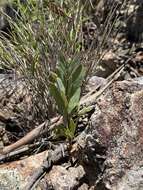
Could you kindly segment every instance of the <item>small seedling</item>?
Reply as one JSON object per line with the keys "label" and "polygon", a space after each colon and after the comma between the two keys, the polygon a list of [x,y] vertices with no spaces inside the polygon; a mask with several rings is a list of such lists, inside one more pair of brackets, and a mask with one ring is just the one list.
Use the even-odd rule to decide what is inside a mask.
{"label": "small seedling", "polygon": [[79,103],[80,98],[82,81],[83,81],[85,74],[85,70],[82,64],[80,64],[77,60],[73,59],[74,60],[70,59],[67,60],[62,54],[59,59],[60,60],[58,66],[57,64],[56,72],[51,72],[49,79],[50,83],[50,92],[54,99],[56,103],[58,111],[63,117],[63,125],[61,126],[57,129],[57,135],[59,136],[63,136],[70,140],[74,138],[76,127],[76,123],[73,119],[73,114],[74,116],[77,111],[77,110]]}

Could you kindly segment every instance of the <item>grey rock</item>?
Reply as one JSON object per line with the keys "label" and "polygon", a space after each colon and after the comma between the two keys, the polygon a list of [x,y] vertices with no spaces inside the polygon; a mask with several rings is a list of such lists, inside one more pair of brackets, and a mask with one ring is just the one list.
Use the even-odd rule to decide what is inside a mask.
{"label": "grey rock", "polygon": [[105,78],[100,77],[96,76],[92,76],[88,81],[88,83],[86,87],[86,90],[88,91],[92,91],[95,90],[99,85],[101,87],[107,83],[105,82],[107,82]]}
{"label": "grey rock", "polygon": [[143,179],[142,175],[143,169],[142,167],[143,163],[143,150],[142,146],[143,138],[143,132],[142,128],[143,120],[143,84],[140,79],[136,81],[134,80],[129,81],[115,82],[97,101],[95,107],[95,111],[91,117],[90,127],[86,129],[86,131],[79,141],[79,144],[84,141],[82,148],[83,148],[81,159],[83,162],[90,185],[96,187],[97,190],[105,189],[112,190],[142,190]]}
{"label": "grey rock", "polygon": [[138,77],[133,80],[136,81],[140,84],[143,85],[143,77]]}
{"label": "grey rock", "polygon": [[120,183],[120,180],[119,183],[117,185],[117,189],[120,190],[142,190],[143,188],[143,166],[142,166],[138,168],[133,168],[130,170],[128,170],[122,179]]}
{"label": "grey rock", "polygon": [[77,189],[80,190],[88,190],[89,189],[88,185],[84,183],[85,184],[83,184]]}
{"label": "grey rock", "polygon": [[1,169],[0,172],[0,189],[3,190],[10,190],[8,189],[14,190],[18,190],[22,189],[22,187],[20,181],[21,183],[21,178],[19,174],[16,169],[14,170],[5,169]]}
{"label": "grey rock", "polygon": [[50,172],[51,173],[47,174],[47,182],[49,182],[50,180],[51,186],[52,186],[54,190],[72,190],[79,186],[79,183],[81,179],[85,176],[85,172],[82,166],[79,166],[75,168],[70,167],[72,168],[67,169],[61,166],[54,166]]}
{"label": "grey rock", "polygon": [[132,42],[140,43],[143,42],[143,18],[142,20],[143,16],[143,3],[142,1],[138,1],[131,4],[130,3],[130,7],[129,11],[131,9],[130,13],[129,14],[129,18],[127,22],[127,36],[129,41]]}

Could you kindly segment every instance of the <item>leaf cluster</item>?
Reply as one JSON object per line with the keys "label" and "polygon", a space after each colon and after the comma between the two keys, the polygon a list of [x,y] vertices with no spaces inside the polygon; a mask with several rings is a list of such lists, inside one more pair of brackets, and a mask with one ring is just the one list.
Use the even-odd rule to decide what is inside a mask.
{"label": "leaf cluster", "polygon": [[50,83],[50,92],[54,99],[57,105],[59,113],[63,116],[64,126],[65,127],[61,127],[59,134],[66,137],[66,138],[71,139],[74,137],[76,126],[72,118],[73,115],[77,110],[80,98],[82,81],[83,81],[85,74],[85,70],[82,64],[79,63],[77,59],[66,59],[64,55],[60,55],[59,60],[59,62],[56,69],[56,72],[51,72],[49,79]]}

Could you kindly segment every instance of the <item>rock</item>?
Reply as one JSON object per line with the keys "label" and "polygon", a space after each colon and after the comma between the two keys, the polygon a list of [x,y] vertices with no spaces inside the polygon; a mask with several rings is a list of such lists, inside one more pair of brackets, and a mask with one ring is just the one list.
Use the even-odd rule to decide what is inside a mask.
{"label": "rock", "polygon": [[53,187],[54,190],[72,190],[79,186],[81,179],[85,176],[85,172],[82,166],[79,166],[75,168],[70,167],[72,168],[67,169],[61,166],[54,166],[50,172],[45,177],[48,184],[49,182],[49,186]]}
{"label": "rock", "polygon": [[[90,164],[90,173],[93,172],[96,174],[92,182],[98,190],[104,189],[113,190],[122,190],[126,189],[131,190],[139,190],[143,189],[143,174],[143,150],[142,146],[143,140],[143,126],[142,128],[143,120],[143,84],[140,80],[136,81],[130,80],[132,81],[115,82],[112,86],[97,102],[95,107],[95,111],[91,118],[91,126],[88,130],[86,137],[86,147],[83,152],[83,162]],[[99,178],[99,177],[103,171],[102,181]],[[101,182],[96,186],[97,180]]]}
{"label": "rock", "polygon": [[[14,135],[11,140],[13,141],[17,140],[14,136],[20,137],[25,135],[25,132],[31,130],[28,126],[34,127],[36,124],[34,119],[32,103],[32,94],[28,88],[25,80],[20,78],[17,76],[13,74],[0,74],[0,121],[4,123],[5,124],[5,128],[8,133],[8,131],[10,132]],[[26,129],[25,125],[26,126],[28,127]],[[9,137],[11,138],[10,134]],[[1,138],[1,133],[0,136]]]}
{"label": "rock", "polygon": [[40,167],[46,155],[46,152],[43,152],[36,155],[34,155],[19,161],[15,161],[10,163],[0,165],[0,189],[3,190],[10,190],[8,189],[17,190],[23,190],[24,185],[30,180],[30,176],[33,174],[34,170]]}
{"label": "rock", "polygon": [[88,190],[89,188],[89,186],[88,185],[84,183],[85,184],[83,184],[77,189],[80,190]]}
{"label": "rock", "polygon": [[116,188],[120,190],[138,190],[136,189],[141,190],[143,189],[143,168],[142,166],[137,168],[133,168],[129,170],[128,170],[122,179],[121,183],[120,180],[115,188],[114,186],[114,189],[116,189]]}
{"label": "rock", "polygon": [[138,82],[138,83],[143,85],[143,77],[140,77],[133,79]]}
{"label": "rock", "polygon": [[133,2],[129,4],[128,11],[129,9],[128,13],[128,17],[129,19],[127,21],[127,27],[126,32],[127,30],[127,37],[130,42],[132,42],[141,43],[143,40],[143,18],[142,20],[143,16],[143,2],[141,1],[131,1]]}
{"label": "rock", "polygon": [[97,67],[95,74],[97,76],[105,78],[109,76],[109,75],[113,73],[118,66],[119,64],[120,66],[120,57],[115,53],[111,50],[110,49],[107,53],[106,51],[100,63]]}
{"label": "rock", "polygon": [[[28,182],[31,178],[31,175],[42,165],[43,161],[46,157],[47,151],[40,153],[29,157],[22,160],[0,165],[0,189],[4,190],[8,190],[10,189],[15,190],[19,189],[20,190],[25,190],[23,189]],[[41,181],[38,186],[33,189],[35,190],[39,190],[39,189],[43,190],[50,189],[50,187],[55,190],[66,190],[70,189],[70,190],[74,189],[80,185],[81,181],[85,175],[85,172],[82,166],[78,166],[74,168],[71,167],[67,169],[65,167],[56,165],[58,166],[53,166],[53,167],[50,172],[46,174],[46,175]]]}
{"label": "rock", "polygon": [[[84,135],[79,144],[80,148],[75,156],[79,160],[76,167],[65,168],[64,166],[53,166],[51,170],[40,182],[37,188],[44,190],[49,189],[61,190],[66,189],[86,188],[90,189],[103,190],[143,190],[143,150],[142,146],[143,140],[143,130],[142,126],[143,122],[143,84],[142,77],[132,80],[113,83],[110,88],[106,90],[102,96],[97,101],[95,105],[95,112],[92,114],[89,127],[83,132]],[[0,188],[13,188],[13,183],[10,182],[14,179],[16,186],[23,187],[24,181],[28,182],[32,173],[41,165],[46,156],[46,152],[41,154],[35,155],[20,161],[16,161],[8,164],[4,164],[0,166],[0,179],[7,177],[6,180],[1,180]],[[5,174],[9,171],[9,176]],[[7,185],[5,181],[7,181]]]}
{"label": "rock", "polygon": [[89,92],[95,90],[98,86],[102,87],[103,86],[107,83],[106,79],[101,77],[96,76],[92,76],[88,81],[88,83],[86,87],[86,91]]}
{"label": "rock", "polygon": [[0,170],[0,189],[4,190],[8,190],[10,189],[14,190],[21,189],[20,187],[21,185],[20,186],[21,177],[18,173],[16,169],[15,170],[11,170],[7,169],[9,170],[5,169],[7,170],[3,169],[5,170]]}

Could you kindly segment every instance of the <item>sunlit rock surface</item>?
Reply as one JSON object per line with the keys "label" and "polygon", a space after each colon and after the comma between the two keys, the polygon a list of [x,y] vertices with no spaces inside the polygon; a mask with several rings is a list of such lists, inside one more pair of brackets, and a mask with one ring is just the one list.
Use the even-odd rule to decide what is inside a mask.
{"label": "sunlit rock surface", "polygon": [[108,189],[113,190],[142,190],[143,188],[143,145],[142,147],[143,141],[143,88],[142,79],[135,81],[128,81],[118,82],[114,83],[110,89],[97,102],[95,111],[91,119],[91,127],[87,136],[87,150],[88,156],[93,155],[95,159],[93,159],[96,163],[97,155],[102,155],[102,149],[106,152],[105,154],[106,156],[104,164],[103,177],[101,184]]}

